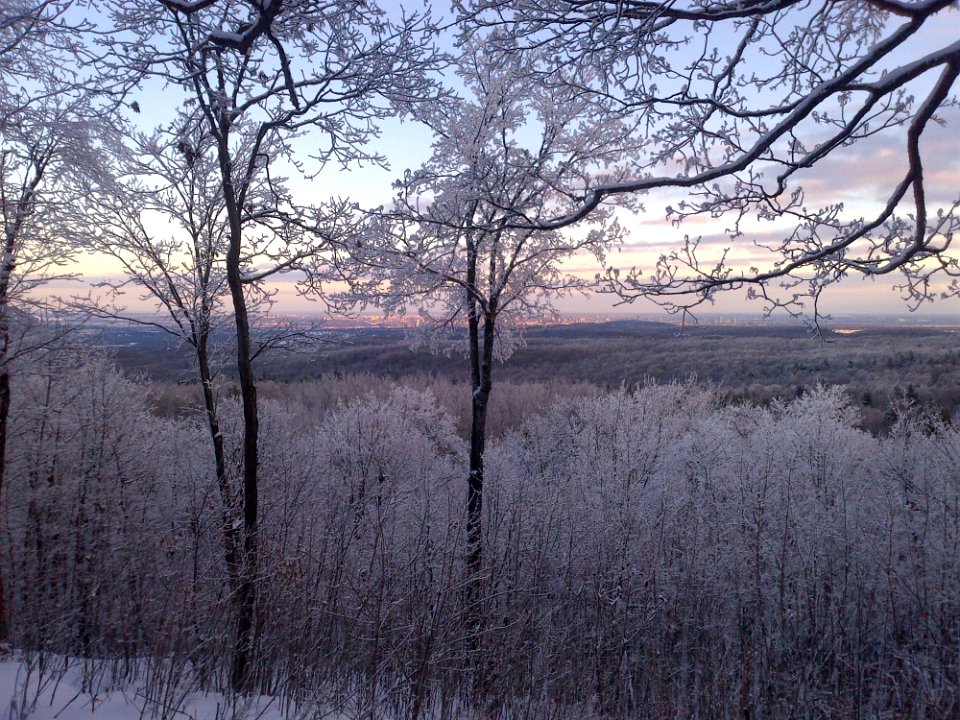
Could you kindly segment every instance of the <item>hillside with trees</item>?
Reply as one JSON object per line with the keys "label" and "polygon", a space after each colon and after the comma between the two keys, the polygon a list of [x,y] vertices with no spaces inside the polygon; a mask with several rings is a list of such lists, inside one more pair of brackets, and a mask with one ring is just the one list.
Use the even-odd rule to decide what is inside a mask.
{"label": "hillside with trees", "polygon": [[[762,313],[785,313],[829,341],[820,302],[845,276],[892,277],[907,307],[957,298],[960,173],[956,150],[960,20],[953,0],[458,0],[454,3],[287,0],[11,0],[0,5],[0,701],[12,719],[96,716],[240,718],[948,718],[960,712],[960,502],[955,334],[945,329],[870,329],[821,345],[798,329],[744,333],[699,327],[678,338],[669,326],[553,327],[559,300],[574,295],[654,300],[689,326],[693,313],[725,291],[741,291]],[[337,316],[372,310],[394,320],[416,318],[417,333],[334,333],[282,319],[281,286]],[[351,172],[394,178],[379,189],[348,183]],[[405,169],[389,163],[402,144],[420,152]],[[122,328],[152,345],[103,342]]]}
{"label": "hillside with trees", "polygon": [[[264,399],[261,550],[256,663],[261,692],[283,698],[291,718],[332,711],[347,717],[593,717],[659,717],[680,706],[695,716],[742,716],[745,709],[773,717],[865,717],[892,709],[906,717],[948,717],[952,711],[960,552],[957,428],[934,417],[905,413],[884,438],[856,429],[857,415],[841,391],[818,388],[789,403],[724,405],[708,387],[688,384],[656,385],[555,399],[489,444],[485,472],[484,573],[476,596],[463,592],[463,483],[467,442],[431,391],[401,385],[339,403],[325,413]],[[38,678],[58,678],[68,657],[83,658],[81,703],[126,684],[159,709],[176,707],[197,689],[223,687],[231,648],[230,602],[214,471],[202,418],[163,419],[150,412],[141,389],[96,357],[74,357],[35,368],[14,400],[15,431],[9,450],[11,474],[26,481],[9,486],[5,522],[9,598],[22,659]],[[222,428],[231,459],[242,447],[242,406],[238,400],[223,404]],[[479,650],[464,643],[464,617],[480,618],[485,632]],[[477,673],[465,686],[464,666]]]}

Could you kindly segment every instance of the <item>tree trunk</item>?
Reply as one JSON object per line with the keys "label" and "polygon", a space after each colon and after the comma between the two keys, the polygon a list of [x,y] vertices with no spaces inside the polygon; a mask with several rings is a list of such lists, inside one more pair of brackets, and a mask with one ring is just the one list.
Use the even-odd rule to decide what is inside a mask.
{"label": "tree trunk", "polygon": [[471,411],[470,459],[467,500],[466,535],[467,546],[466,569],[467,573],[466,592],[467,649],[470,663],[477,674],[477,686],[479,691],[482,687],[482,665],[480,656],[484,617],[482,605],[483,597],[483,556],[482,525],[485,445],[486,439],[486,422],[492,383],[492,373],[494,330],[494,315],[485,313],[481,334],[479,318],[476,312],[471,312],[469,322],[472,400]]}
{"label": "tree trunk", "polygon": [[226,257],[226,270],[235,319],[237,351],[237,363],[244,421],[243,440],[243,481],[242,504],[243,524],[238,585],[236,595],[237,608],[235,641],[231,674],[231,684],[235,692],[249,692],[254,689],[251,663],[254,650],[254,620],[256,604],[258,572],[257,526],[258,522],[258,410],[256,384],[253,368],[249,320],[241,268],[242,225],[240,208],[232,175],[232,164],[229,145],[229,119],[222,123],[218,147],[219,162],[226,208],[230,226],[229,248]]}
{"label": "tree trunk", "polygon": [[[6,452],[11,395],[9,370],[10,356],[10,329],[8,319],[9,300],[8,296],[11,279],[15,264],[16,239],[24,213],[17,212],[14,228],[6,232],[2,250],[2,264],[0,264],[0,519],[4,516],[3,494],[6,466]],[[0,644],[7,641],[9,632],[3,575],[3,543],[0,541]]]}
{"label": "tree trunk", "polygon": [[[3,505],[3,488],[5,472],[5,464],[9,414],[11,402],[10,379],[6,364],[7,359],[6,355],[7,335],[4,318],[0,315],[0,331],[3,335],[0,339],[0,518],[4,516]],[[6,642],[9,632],[5,599],[5,590],[3,580],[3,566],[2,543],[0,543],[0,643]]]}
{"label": "tree trunk", "polygon": [[249,322],[240,276],[238,251],[236,264],[228,261],[228,279],[233,297],[237,336],[238,366],[244,421],[243,446],[243,486],[242,501],[243,523],[239,579],[236,595],[237,617],[232,676],[232,688],[239,693],[252,691],[251,663],[254,643],[253,632],[256,601],[258,565],[257,531],[258,515],[258,413],[256,387],[252,364]]}
{"label": "tree trunk", "polygon": [[484,461],[486,431],[486,421],[490,389],[489,376],[485,382],[473,386],[470,446],[470,467],[468,480],[466,532],[467,538],[467,570],[471,578],[477,578],[482,570],[482,520],[483,498]]}
{"label": "tree trunk", "polygon": [[206,329],[198,335],[196,347],[199,373],[203,392],[207,422],[214,454],[217,483],[221,498],[222,511],[221,516],[222,528],[225,550],[225,560],[230,593],[231,597],[238,592],[239,574],[238,553],[238,528],[235,522],[235,506],[230,489],[222,433],[220,428],[217,407],[212,385],[212,373],[210,369],[208,350],[208,335]]}

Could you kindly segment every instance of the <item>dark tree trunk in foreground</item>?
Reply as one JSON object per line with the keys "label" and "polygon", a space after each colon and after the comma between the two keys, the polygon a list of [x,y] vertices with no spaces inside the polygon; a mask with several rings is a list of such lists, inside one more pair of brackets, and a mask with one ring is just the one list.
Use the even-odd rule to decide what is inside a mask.
{"label": "dark tree trunk in foreground", "polygon": [[229,249],[226,256],[226,271],[233,307],[236,331],[237,363],[243,413],[243,471],[242,504],[243,523],[238,566],[239,576],[235,595],[236,607],[236,631],[230,683],[236,692],[248,692],[253,690],[252,662],[254,653],[254,625],[257,593],[258,567],[257,527],[258,523],[258,408],[248,312],[241,269],[241,250],[242,234],[241,211],[233,179],[229,142],[230,120],[225,118],[221,122],[219,145],[219,159],[225,200],[230,226]]}
{"label": "dark tree trunk in foreground", "polygon": [[[6,449],[11,398],[9,367],[11,359],[9,314],[9,291],[12,277],[16,264],[18,243],[24,219],[32,209],[33,194],[41,179],[44,165],[41,164],[31,183],[15,207],[12,220],[5,229],[2,251],[2,264],[0,264],[0,518],[3,514],[3,494],[5,474]],[[4,592],[2,555],[3,547],[0,543],[0,644],[8,639],[7,611]],[[10,211],[4,199],[3,212],[4,225],[7,225]]]}
{"label": "dark tree trunk in foreground", "polygon": [[[484,458],[486,438],[486,425],[492,382],[495,314],[488,309],[484,312],[482,326],[476,304],[471,302],[469,318],[469,331],[472,399],[471,408],[470,461],[468,481],[466,530],[467,552],[466,563],[467,579],[465,596],[466,600],[467,646],[470,663],[478,674],[482,669],[480,655],[482,643],[483,623],[483,552],[482,529],[484,471]],[[482,686],[482,678],[478,675],[478,686]]]}
{"label": "dark tree trunk in foreground", "polygon": [[209,330],[205,328],[200,330],[196,340],[196,347],[198,366],[204,400],[206,418],[213,448],[218,489],[221,496],[222,513],[221,518],[225,552],[225,559],[230,595],[234,596],[238,591],[239,574],[238,553],[238,528],[235,523],[236,509],[229,482],[223,438],[220,426],[217,406],[212,384],[213,378],[210,366],[208,345],[209,339]]}
{"label": "dark tree trunk in foreground", "polygon": [[[10,379],[6,366],[6,348],[8,341],[8,335],[3,314],[3,309],[0,309],[0,360],[0,516],[3,516],[3,488],[5,472],[6,447],[8,431],[8,421],[11,402]],[[8,635],[7,613],[2,568],[2,556],[0,556],[0,643],[6,642]]]}
{"label": "dark tree trunk in foreground", "polygon": [[[0,267],[0,517],[4,515],[3,494],[6,471],[6,449],[8,436],[11,395],[9,364],[11,359],[9,315],[9,288],[15,265],[15,255],[17,247],[17,239],[22,221],[29,207],[29,199],[39,180],[39,175],[31,188],[31,194],[19,207],[13,227],[7,230],[2,249],[3,261]],[[0,643],[7,641],[9,631],[3,579],[3,547],[0,543]]]}

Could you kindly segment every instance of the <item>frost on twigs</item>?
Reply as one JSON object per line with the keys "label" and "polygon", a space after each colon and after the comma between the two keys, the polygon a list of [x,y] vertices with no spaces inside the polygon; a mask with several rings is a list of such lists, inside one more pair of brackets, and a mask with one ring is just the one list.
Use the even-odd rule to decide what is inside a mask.
{"label": "frost on twigs", "polygon": [[358,301],[375,302],[393,313],[415,309],[421,322],[417,341],[447,352],[458,345],[468,354],[473,341],[489,344],[489,353],[505,360],[519,344],[523,326],[552,319],[554,298],[584,291],[591,283],[562,269],[560,263],[587,256],[601,260],[624,234],[611,209],[596,212],[588,223],[569,232],[536,227],[537,222],[569,204],[594,178],[623,173],[618,154],[629,142],[629,128],[620,122],[596,123],[591,104],[573,92],[536,84],[535,67],[540,58],[499,55],[493,48],[505,38],[495,32],[488,38],[475,38],[465,45],[457,67],[465,96],[413,108],[412,115],[435,133],[432,157],[422,166],[395,182],[396,194],[391,205],[372,212],[362,241],[353,254],[358,269],[352,296]]}
{"label": "frost on twigs", "polygon": [[[902,272],[902,294],[911,306],[936,298],[956,273],[951,240],[959,229],[954,140],[939,128],[956,124],[960,44],[948,28],[957,28],[956,4],[946,0],[915,2],[652,2],[646,3],[517,1],[506,6],[492,0],[462,2],[480,25],[511,27],[511,41],[501,43],[501,50],[543,58],[536,68],[540,79],[578,87],[600,107],[621,109],[646,137],[632,174],[617,181],[590,183],[578,207],[537,220],[539,226],[560,227],[588,216],[601,200],[612,195],[670,189],[687,196],[667,214],[673,221],[689,223],[723,219],[732,244],[764,260],[759,264],[713,253],[678,251],[652,277],[636,274],[609,279],[608,288],[629,301],[641,296],[657,298],[675,309],[687,309],[711,299],[715,291],[752,287],[769,307],[804,313],[816,325],[820,292],[848,275],[880,276]],[[564,80],[563,69],[582,67],[575,80]]]}
{"label": "frost on twigs", "polygon": [[[960,433],[950,421],[902,410],[892,433],[873,437],[859,429],[848,397],[837,388],[814,387],[797,398],[764,405],[722,403],[722,393],[694,383],[654,384],[563,398],[535,413],[519,406],[533,396],[514,384],[511,401],[525,419],[491,443],[486,456],[483,583],[474,597],[464,594],[463,442],[435,395],[362,378],[343,379],[352,399],[336,405],[326,384],[307,384],[262,405],[262,550],[258,668],[272,678],[270,707],[353,717],[439,717],[482,716],[489,701],[530,710],[529,717],[582,718],[601,706],[608,717],[654,717],[637,708],[683,707],[703,716],[803,717],[813,696],[832,718],[885,713],[949,718],[958,690],[954,667],[960,562],[957,516]],[[72,708],[120,699],[110,689],[139,688],[144,699],[191,710],[201,698],[235,702],[224,666],[233,645],[215,487],[200,417],[159,418],[144,401],[149,389],[120,377],[110,363],[89,354],[49,356],[18,386],[10,451],[16,483],[4,510],[9,586],[13,636],[32,682],[58,676],[66,658],[77,658],[87,683]],[[478,611],[485,622],[480,659],[493,680],[482,704],[471,704],[463,617]],[[225,402],[224,434],[232,457],[240,446],[242,407]],[[310,404],[311,393],[329,393],[323,414]],[[697,682],[677,682],[680,667]]]}

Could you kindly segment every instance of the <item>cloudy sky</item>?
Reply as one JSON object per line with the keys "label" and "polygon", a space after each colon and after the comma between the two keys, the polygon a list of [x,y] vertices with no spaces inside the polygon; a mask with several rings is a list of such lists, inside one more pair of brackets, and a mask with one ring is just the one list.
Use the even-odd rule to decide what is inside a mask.
{"label": "cloudy sky", "polygon": [[[644,197],[644,213],[620,218],[629,233],[624,246],[608,258],[608,264],[627,269],[652,270],[658,256],[680,246],[685,235],[701,238],[701,249],[717,258],[726,248],[741,267],[767,267],[776,257],[757,245],[777,240],[784,231],[759,223],[748,223],[742,236],[732,240],[728,232],[729,220],[692,219],[676,227],[667,222],[665,209],[683,196],[662,193]],[[801,177],[809,206],[843,201],[847,218],[867,216],[883,204],[903,172],[905,129],[888,131],[833,155]],[[390,201],[392,180],[429,157],[430,133],[415,124],[388,121],[373,149],[388,158],[390,169],[327,170],[313,182],[293,181],[294,190],[302,197],[347,196],[367,207]],[[942,114],[947,126],[932,128],[922,139],[930,206],[948,205],[960,195],[960,144],[957,140],[960,114],[954,107]],[[873,281],[853,276],[832,289],[824,299],[822,311],[843,314],[873,313],[904,314],[908,309],[893,286],[900,280],[895,277]],[[642,301],[617,307],[617,301],[607,295],[561,299],[556,306],[565,313],[633,313],[655,311],[655,305]],[[278,312],[319,312],[322,306],[296,296],[293,276],[278,280]],[[169,99],[161,92],[145,91],[137,98],[143,110],[143,122],[162,121]],[[711,310],[722,312],[762,313],[759,303],[745,301],[742,290],[725,294]],[[923,40],[933,46],[960,37],[960,12],[953,10],[937,27],[934,34]],[[80,261],[80,270],[89,279],[119,275],[119,266],[101,257],[87,257]],[[591,279],[599,270],[590,258],[576,258],[568,263],[565,270]],[[926,304],[921,312],[942,314],[956,312],[958,300]],[[127,304],[133,309],[146,309],[131,298]]]}

